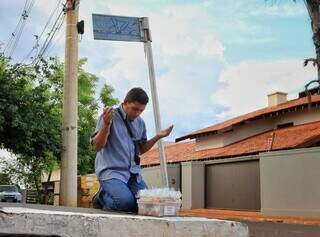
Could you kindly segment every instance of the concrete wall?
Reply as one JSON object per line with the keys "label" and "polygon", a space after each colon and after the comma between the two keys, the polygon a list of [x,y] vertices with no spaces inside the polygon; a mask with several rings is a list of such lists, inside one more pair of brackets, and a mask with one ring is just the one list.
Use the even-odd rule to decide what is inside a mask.
{"label": "concrete wall", "polygon": [[263,214],[274,215],[316,216],[320,216],[320,147],[315,148],[307,148],[284,151],[263,153],[260,154],[260,171],[261,193],[261,210]]}
{"label": "concrete wall", "polygon": [[194,161],[190,162],[185,162],[181,164],[182,184],[182,209],[201,208],[205,208],[205,166],[203,162],[197,162]]}
{"label": "concrete wall", "polygon": [[[152,166],[154,167],[149,167],[143,168],[142,173],[142,175],[149,188],[154,187],[162,187],[161,182],[161,173],[160,166]],[[176,190],[180,190],[181,192],[181,176],[180,178],[181,171],[180,164],[167,164],[168,177],[169,181],[169,186],[175,189]]]}
{"label": "concrete wall", "polygon": [[[53,170],[53,171],[50,178],[50,181],[60,181],[60,170],[59,168],[55,170]],[[47,182],[48,176],[48,174],[46,173],[44,173],[41,178],[41,182]]]}

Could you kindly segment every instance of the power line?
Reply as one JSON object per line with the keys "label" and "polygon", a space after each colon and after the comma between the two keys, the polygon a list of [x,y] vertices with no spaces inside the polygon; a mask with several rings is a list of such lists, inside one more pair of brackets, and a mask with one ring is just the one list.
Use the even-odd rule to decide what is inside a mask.
{"label": "power line", "polygon": [[52,35],[52,36],[49,40],[49,42],[48,42],[43,50],[43,51],[40,56],[42,58],[44,58],[45,54],[49,52],[48,51],[49,47],[53,44],[51,44],[54,36],[58,33],[56,32],[59,32],[64,22],[64,17],[66,15],[63,15],[63,17],[62,17],[60,22],[58,24],[57,28],[55,28],[55,30]]}
{"label": "power line", "polygon": [[35,0],[26,0],[25,3],[22,14],[21,15],[18,23],[14,31],[11,35],[4,50],[4,54],[7,52],[9,52],[7,56],[10,57],[11,57],[15,50],[18,44],[24,28],[27,20],[29,16],[33,6],[35,2]]}
{"label": "power line", "polygon": [[30,51],[25,55],[21,61],[21,64],[25,62],[28,58],[32,59],[34,57],[31,57],[32,53],[36,50],[35,55],[38,55],[39,51],[39,48],[42,37],[44,33],[47,29],[55,13],[56,14],[58,15],[58,12],[59,6],[63,6],[64,8],[64,4],[62,4],[62,0],[58,0],[58,1],[55,8],[54,9],[51,13],[47,21],[40,34],[38,35],[34,34],[35,39],[35,43]]}
{"label": "power line", "polygon": [[55,42],[51,43],[51,45],[47,48],[46,53],[46,55],[50,55],[50,54],[53,50],[54,48],[55,50],[56,43],[60,41],[61,37],[63,36],[62,32],[64,31],[60,30],[57,32],[57,34],[55,40]]}
{"label": "power line", "polygon": [[10,37],[6,44],[5,49],[4,47],[4,52],[2,53],[5,53],[8,48],[10,48],[11,45],[15,36],[15,32],[21,27],[21,23],[23,18],[22,15],[26,10],[26,8],[28,0],[26,0],[25,3],[24,8],[23,6],[23,10],[18,23],[15,28],[13,32],[12,32]]}
{"label": "power line", "polygon": [[54,23],[52,27],[50,32],[48,33],[46,38],[39,51],[35,58],[33,59],[32,64],[37,65],[41,59],[43,59],[44,56],[54,37],[56,33],[60,30],[62,25],[63,25],[64,19],[65,17],[64,10],[62,10],[57,18]]}
{"label": "power line", "polygon": [[62,1],[63,0],[59,0],[55,8],[51,14],[44,28],[39,36],[39,38],[40,40],[42,36],[50,22],[54,14],[58,12],[57,11],[59,7],[59,6],[63,5],[63,7],[65,6],[61,3]]}
{"label": "power line", "polygon": [[32,8],[34,4],[35,0],[32,0],[28,6],[27,0],[25,6],[26,10],[21,14],[22,20],[21,27],[18,28],[18,31],[16,35],[13,36],[15,37],[9,54],[9,57],[11,57],[13,53],[17,46],[21,36],[26,23],[26,21],[30,14]]}

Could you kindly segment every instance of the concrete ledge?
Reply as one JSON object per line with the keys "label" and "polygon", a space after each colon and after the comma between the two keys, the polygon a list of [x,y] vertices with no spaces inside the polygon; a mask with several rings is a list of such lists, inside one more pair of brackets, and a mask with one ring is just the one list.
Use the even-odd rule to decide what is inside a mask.
{"label": "concrete ledge", "polygon": [[48,236],[82,237],[98,237],[102,236],[115,237],[132,237],[136,236],[151,237],[189,237],[194,236],[211,237],[249,237],[248,228],[245,224],[232,221],[217,220],[204,218],[180,217],[161,218],[131,215],[106,214],[98,213],[84,213],[68,211],[63,211],[63,207],[56,211],[52,210],[34,209],[23,207],[6,207],[0,207],[0,236],[4,234],[18,234]]}

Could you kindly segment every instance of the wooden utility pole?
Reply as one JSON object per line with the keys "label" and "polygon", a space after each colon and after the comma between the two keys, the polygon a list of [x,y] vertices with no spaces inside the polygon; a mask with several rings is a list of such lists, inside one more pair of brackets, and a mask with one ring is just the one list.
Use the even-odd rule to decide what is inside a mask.
{"label": "wooden utility pole", "polygon": [[77,207],[77,146],[78,140],[77,136],[78,104],[78,83],[77,79],[78,63],[78,38],[77,27],[79,7],[79,0],[67,0],[66,5],[66,29],[65,50],[64,89],[63,112],[63,148],[61,160],[60,196],[60,205]]}

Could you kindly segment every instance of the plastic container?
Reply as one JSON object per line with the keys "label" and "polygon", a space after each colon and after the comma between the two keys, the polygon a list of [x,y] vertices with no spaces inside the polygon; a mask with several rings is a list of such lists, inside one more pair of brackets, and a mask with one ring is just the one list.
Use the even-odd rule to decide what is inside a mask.
{"label": "plastic container", "polygon": [[161,202],[155,202],[140,200],[137,201],[138,205],[138,214],[140,215],[155,216],[159,217],[168,216],[176,216],[178,211],[180,210],[181,205],[181,201],[177,202],[165,202],[167,201]]}

